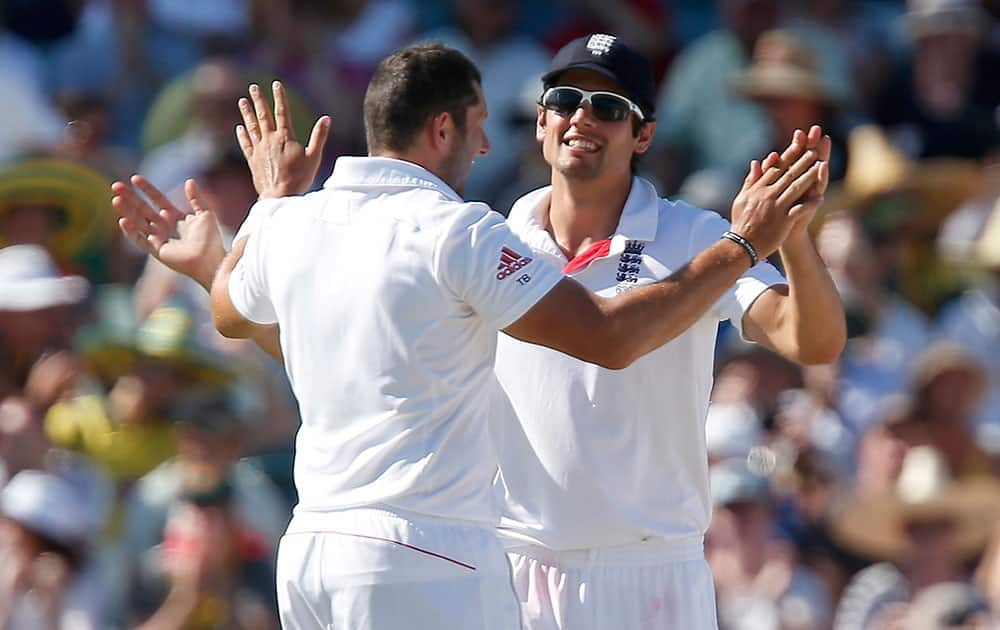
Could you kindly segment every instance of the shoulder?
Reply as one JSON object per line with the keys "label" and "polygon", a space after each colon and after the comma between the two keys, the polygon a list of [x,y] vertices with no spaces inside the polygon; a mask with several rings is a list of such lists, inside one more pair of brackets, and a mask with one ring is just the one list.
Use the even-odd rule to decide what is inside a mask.
{"label": "shoulder", "polygon": [[688,239],[707,236],[719,236],[729,228],[729,222],[715,211],[700,208],[684,201],[659,198],[657,239],[670,235],[685,235]]}

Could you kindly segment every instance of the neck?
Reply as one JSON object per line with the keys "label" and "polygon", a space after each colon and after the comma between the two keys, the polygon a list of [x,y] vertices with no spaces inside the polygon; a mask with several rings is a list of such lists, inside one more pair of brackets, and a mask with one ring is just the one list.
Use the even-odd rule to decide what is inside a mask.
{"label": "neck", "polygon": [[389,150],[384,150],[370,153],[368,157],[379,157],[396,159],[409,162],[420,166],[437,175],[439,170],[440,165],[431,158],[426,151],[414,150],[401,151]]}
{"label": "neck", "polygon": [[614,233],[619,223],[623,209],[631,188],[631,176],[621,177],[611,181],[600,178],[589,180],[569,180],[563,175],[553,170],[552,177],[552,192],[546,228],[567,257],[572,259],[595,243],[608,238]]}

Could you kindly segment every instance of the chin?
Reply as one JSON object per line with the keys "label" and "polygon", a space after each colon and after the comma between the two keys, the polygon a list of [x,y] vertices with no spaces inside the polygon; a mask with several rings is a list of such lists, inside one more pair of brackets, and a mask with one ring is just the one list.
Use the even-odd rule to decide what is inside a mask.
{"label": "chin", "polygon": [[586,180],[593,179],[599,176],[602,172],[601,165],[597,163],[586,163],[577,159],[570,158],[568,159],[562,159],[557,162],[556,169],[559,173],[568,179]]}

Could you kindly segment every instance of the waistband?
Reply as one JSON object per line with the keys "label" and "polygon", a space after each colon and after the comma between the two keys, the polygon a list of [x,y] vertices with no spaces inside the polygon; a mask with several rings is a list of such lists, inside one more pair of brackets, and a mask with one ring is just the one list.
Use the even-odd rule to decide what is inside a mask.
{"label": "waistband", "polygon": [[518,545],[507,549],[509,554],[526,557],[548,565],[575,568],[603,565],[653,565],[668,562],[679,562],[704,559],[704,548],[703,535],[685,538],[671,539],[655,538],[651,537],[635,543],[615,546],[572,550],[554,550],[535,545]]}
{"label": "waistband", "polygon": [[495,528],[484,523],[443,518],[415,513],[384,505],[367,506],[326,511],[312,511],[295,509],[286,530],[285,534],[316,532],[334,530],[349,533],[366,534],[370,525],[391,523],[419,529],[429,528],[468,532],[487,532],[494,535]]}

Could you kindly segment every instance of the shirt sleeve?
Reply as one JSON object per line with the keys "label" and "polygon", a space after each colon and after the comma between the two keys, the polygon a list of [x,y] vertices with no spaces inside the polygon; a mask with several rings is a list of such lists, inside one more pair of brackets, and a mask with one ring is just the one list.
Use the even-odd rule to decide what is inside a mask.
{"label": "shirt sleeve", "polygon": [[228,286],[230,299],[236,310],[247,320],[260,325],[269,325],[277,322],[277,315],[269,294],[266,275],[268,251],[267,225],[275,213],[284,203],[285,199],[263,199],[254,204],[234,240],[234,244],[245,238],[247,242],[241,259],[235,266],[230,277]]}
{"label": "shirt sleeve", "polygon": [[467,305],[498,330],[503,329],[519,319],[562,279],[562,274],[553,266],[533,254],[527,244],[511,232],[503,217],[484,204],[465,204],[438,242],[434,263],[436,278],[443,288]]}
{"label": "shirt sleeve", "polygon": [[[712,307],[712,313],[720,320],[729,320],[743,337],[742,322],[743,315],[763,292],[772,286],[787,284],[787,280],[775,267],[763,259],[739,278],[733,286],[728,289]],[[690,253],[692,257],[718,241],[722,234],[730,228],[730,223],[714,212],[705,211],[695,220]]]}

